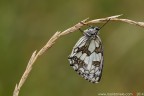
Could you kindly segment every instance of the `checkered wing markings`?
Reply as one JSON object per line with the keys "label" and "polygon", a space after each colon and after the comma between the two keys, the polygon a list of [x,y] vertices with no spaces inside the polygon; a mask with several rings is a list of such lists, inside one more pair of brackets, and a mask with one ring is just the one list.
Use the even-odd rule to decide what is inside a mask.
{"label": "checkered wing markings", "polygon": [[77,43],[75,45],[72,51],[72,52],[69,57],[70,65],[75,69],[73,70],[77,71],[77,73],[87,80],[91,81],[89,82],[98,83],[100,81],[102,73],[103,63],[103,51],[102,47],[101,40],[98,35],[94,38],[89,38],[85,36],[81,37]]}

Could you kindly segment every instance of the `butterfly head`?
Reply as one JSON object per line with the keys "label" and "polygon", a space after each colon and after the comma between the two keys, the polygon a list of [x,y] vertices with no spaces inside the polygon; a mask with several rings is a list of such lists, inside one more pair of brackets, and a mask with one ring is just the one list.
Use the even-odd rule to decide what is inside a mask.
{"label": "butterfly head", "polygon": [[88,29],[84,30],[84,35],[89,36],[97,35],[99,30],[101,29],[98,27],[89,27]]}

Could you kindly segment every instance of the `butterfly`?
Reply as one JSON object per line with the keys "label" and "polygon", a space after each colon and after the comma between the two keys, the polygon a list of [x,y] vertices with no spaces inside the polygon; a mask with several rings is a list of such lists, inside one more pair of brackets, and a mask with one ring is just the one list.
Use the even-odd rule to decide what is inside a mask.
{"label": "butterfly", "polygon": [[98,83],[100,81],[102,74],[104,60],[103,53],[103,48],[101,39],[98,34],[100,29],[106,24],[106,22],[102,27],[98,28],[100,27],[92,27],[92,26],[87,29],[83,31],[83,35],[78,41],[73,48],[71,53],[68,57],[69,63],[70,61],[70,66],[72,66],[75,71],[81,76],[85,79],[89,81],[90,82],[94,83]]}

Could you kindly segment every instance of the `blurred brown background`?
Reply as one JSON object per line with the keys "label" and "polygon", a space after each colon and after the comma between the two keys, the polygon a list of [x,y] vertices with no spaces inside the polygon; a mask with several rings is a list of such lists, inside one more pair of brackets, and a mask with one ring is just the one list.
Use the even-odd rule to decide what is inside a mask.
{"label": "blurred brown background", "polygon": [[[126,18],[138,21],[144,21],[144,0],[77,0],[12,0],[1,0],[0,3],[0,96],[12,96],[12,95],[16,82],[17,84],[25,69],[29,59],[33,51],[37,49],[38,50],[43,46],[56,31],[60,30],[62,31],[72,26],[82,20],[88,17],[92,19],[100,18],[120,14],[125,14],[120,18]],[[31,73],[26,82],[22,88],[19,96],[89,96],[96,96],[102,92],[144,92],[144,29],[136,26],[120,22],[110,22],[100,31],[100,36],[103,42],[104,48],[104,66],[103,75],[100,83],[96,84],[90,83],[79,76],[69,65],[67,58],[71,52],[72,48],[77,41],[82,35],[79,31],[76,32],[63,37],[58,40],[55,45],[42,56],[38,59]],[[100,26],[99,24],[94,26]]]}

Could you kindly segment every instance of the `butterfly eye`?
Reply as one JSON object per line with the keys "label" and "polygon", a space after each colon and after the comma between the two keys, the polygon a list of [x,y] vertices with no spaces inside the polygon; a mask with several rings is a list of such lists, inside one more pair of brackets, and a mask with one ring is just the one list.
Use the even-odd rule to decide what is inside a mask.
{"label": "butterfly eye", "polygon": [[101,29],[97,27],[94,29],[99,30]]}

